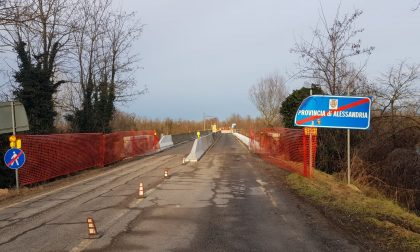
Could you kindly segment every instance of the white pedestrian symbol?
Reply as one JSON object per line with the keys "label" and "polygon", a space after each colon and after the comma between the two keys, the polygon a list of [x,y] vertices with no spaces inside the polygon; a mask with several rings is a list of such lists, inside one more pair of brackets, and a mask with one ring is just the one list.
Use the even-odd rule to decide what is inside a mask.
{"label": "white pedestrian symbol", "polygon": [[15,162],[18,167],[19,165],[18,158],[15,157],[17,157],[17,155],[15,151],[13,151],[13,154],[11,158],[11,161],[16,158],[16,159],[11,165],[13,165]]}

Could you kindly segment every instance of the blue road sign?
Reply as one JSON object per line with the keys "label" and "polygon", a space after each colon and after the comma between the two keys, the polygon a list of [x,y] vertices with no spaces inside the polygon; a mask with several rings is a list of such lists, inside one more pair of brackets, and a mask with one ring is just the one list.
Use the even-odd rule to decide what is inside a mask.
{"label": "blue road sign", "polygon": [[11,169],[17,169],[21,168],[24,164],[26,159],[25,154],[22,149],[12,148],[7,151],[4,156],[5,165]]}
{"label": "blue road sign", "polygon": [[370,119],[371,99],[367,97],[339,96],[335,96],[314,95],[306,98],[299,107],[295,116],[294,124],[297,126],[332,128],[352,129],[368,129],[370,125]]}

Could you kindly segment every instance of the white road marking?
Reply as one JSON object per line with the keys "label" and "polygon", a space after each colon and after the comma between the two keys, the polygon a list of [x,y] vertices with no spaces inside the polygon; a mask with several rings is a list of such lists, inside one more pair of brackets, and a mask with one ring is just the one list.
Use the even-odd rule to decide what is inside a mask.
{"label": "white road marking", "polygon": [[266,190],[264,186],[268,184],[268,183],[263,181],[259,179],[258,179],[255,181],[261,185],[261,188],[270,200],[272,205],[277,208],[278,207],[278,203],[277,202],[271,194],[271,193]]}
{"label": "white road marking", "polygon": [[259,179],[257,179],[256,182],[258,183],[262,186],[264,186],[268,184],[268,183],[265,182]]}

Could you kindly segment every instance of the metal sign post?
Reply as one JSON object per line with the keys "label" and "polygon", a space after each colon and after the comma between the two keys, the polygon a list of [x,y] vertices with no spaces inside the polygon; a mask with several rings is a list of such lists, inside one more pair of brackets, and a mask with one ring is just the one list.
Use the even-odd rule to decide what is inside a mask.
{"label": "metal sign post", "polygon": [[[12,126],[13,134],[15,137],[16,133],[16,129],[15,112],[15,108],[14,101],[11,102],[11,106],[12,112],[11,111],[12,119]],[[15,170],[16,187],[17,192],[19,193],[19,182],[18,173],[18,169]]]}
{"label": "metal sign post", "polygon": [[347,180],[348,180],[347,182],[348,184],[352,183],[350,182],[351,176],[351,172],[350,155],[351,157],[350,152],[350,129],[347,129]]}
{"label": "metal sign post", "polygon": [[[347,129],[347,181],[348,185],[350,185],[351,181],[351,172],[350,153],[350,129]],[[347,93],[348,97],[350,94],[350,89],[348,85]]]}

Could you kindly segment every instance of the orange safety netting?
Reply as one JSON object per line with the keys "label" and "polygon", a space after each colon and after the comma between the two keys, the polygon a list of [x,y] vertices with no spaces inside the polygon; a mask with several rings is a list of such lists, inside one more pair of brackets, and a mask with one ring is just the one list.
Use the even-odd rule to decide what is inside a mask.
{"label": "orange safety netting", "polygon": [[153,130],[148,131],[135,131],[119,132],[108,134],[88,133],[66,134],[40,135],[18,135],[22,140],[22,149],[25,153],[26,157],[25,165],[19,169],[19,181],[21,185],[26,185],[44,181],[93,167],[102,167],[105,165],[117,162],[126,158],[142,155],[156,151],[158,148],[158,138]]}
{"label": "orange safety netting", "polygon": [[157,144],[159,139],[154,135],[154,131],[151,130],[147,131],[135,131],[117,132],[109,134],[104,135],[103,143],[104,149],[104,165],[106,165],[117,162],[124,159],[128,157],[132,157],[146,154],[154,151],[158,148]]}
{"label": "orange safety netting", "polygon": [[313,174],[313,168],[315,165],[316,150],[317,144],[317,139],[315,135],[312,135],[312,161],[311,165],[312,169],[310,169],[310,150],[309,152],[310,139],[310,135],[305,135],[303,129],[275,128],[268,129],[265,129],[259,132],[255,133],[251,130],[250,135],[250,149],[267,161],[272,163],[279,167],[295,172],[307,177],[311,177]]}

